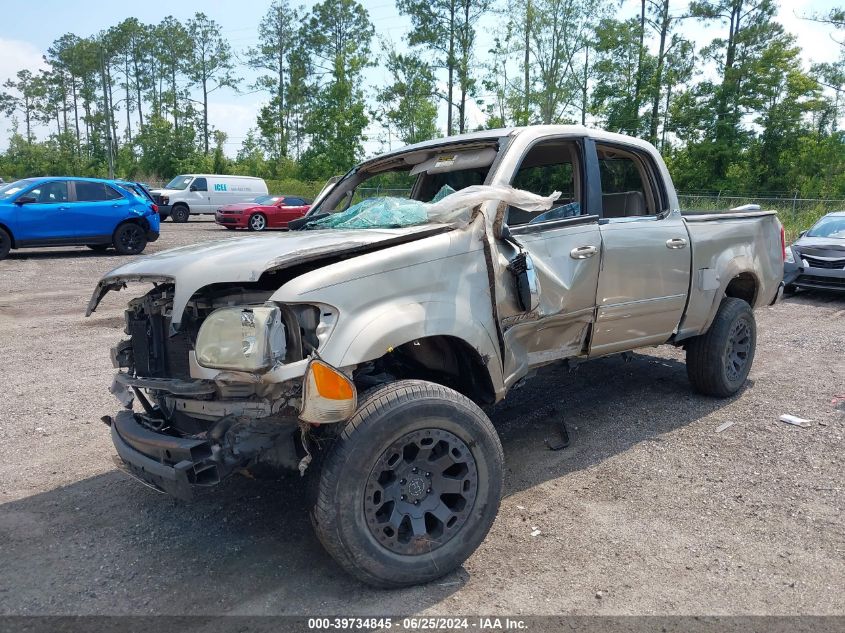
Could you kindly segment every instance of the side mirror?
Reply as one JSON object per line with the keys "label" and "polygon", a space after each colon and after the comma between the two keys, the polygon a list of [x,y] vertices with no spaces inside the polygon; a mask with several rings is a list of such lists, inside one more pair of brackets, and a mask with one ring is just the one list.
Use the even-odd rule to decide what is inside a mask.
{"label": "side mirror", "polygon": [[35,203],[36,199],[35,197],[26,195],[22,195],[15,200],[15,204],[20,205]]}
{"label": "side mirror", "polygon": [[197,192],[198,190],[196,186],[195,185],[191,185],[189,189],[190,192]]}
{"label": "side mirror", "polygon": [[539,281],[535,270],[531,256],[526,252],[522,251],[509,263],[508,268],[515,277],[519,302],[522,308],[526,312],[530,312],[539,307],[540,297]]}
{"label": "side mirror", "polygon": [[808,230],[804,230],[799,233],[799,238],[805,236],[807,234]]}

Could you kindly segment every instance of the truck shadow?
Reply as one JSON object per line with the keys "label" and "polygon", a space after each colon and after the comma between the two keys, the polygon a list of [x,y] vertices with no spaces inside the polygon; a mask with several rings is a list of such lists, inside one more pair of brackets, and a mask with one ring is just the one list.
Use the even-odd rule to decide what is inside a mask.
{"label": "truck shadow", "polygon": [[[238,476],[190,503],[177,502],[145,488],[114,470],[61,488],[0,505],[0,612],[53,614],[116,613],[197,614],[225,613],[366,614],[412,614],[442,601],[468,580],[464,568],[427,586],[387,592],[371,589],[350,578],[327,556],[312,533],[299,477],[257,481]],[[490,412],[502,438],[507,464],[506,495],[585,468],[646,441],[660,441],[661,435],[694,422],[727,402],[693,395],[682,362],[672,358],[636,354],[629,363],[618,357],[591,362],[574,373],[559,365],[547,369]],[[564,420],[572,434],[572,445],[558,453],[544,447],[544,439],[553,436]]]}

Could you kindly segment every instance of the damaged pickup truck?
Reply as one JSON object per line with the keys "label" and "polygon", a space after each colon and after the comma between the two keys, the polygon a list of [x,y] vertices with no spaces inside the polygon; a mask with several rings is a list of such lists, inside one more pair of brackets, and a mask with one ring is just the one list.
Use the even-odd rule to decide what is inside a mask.
{"label": "damaged pickup truck", "polygon": [[[106,293],[139,281],[153,288],[128,303],[124,340],[111,351],[117,373],[112,390],[124,407],[111,421],[111,434],[123,467],[150,486],[180,498],[261,462],[304,472],[310,492],[312,521],[321,542],[341,566],[367,583],[391,587],[426,582],[454,570],[481,544],[497,514],[503,482],[503,450],[483,407],[498,402],[539,367],[557,361],[577,362],[664,343],[685,348],[691,387],[703,394],[724,398],[740,391],[752,366],[756,339],[754,308],[773,303],[781,295],[784,245],[782,228],[774,212],[681,213],[671,179],[658,152],[644,141],[575,126],[541,126],[480,132],[418,144],[363,162],[323,191],[299,226],[284,234],[227,239],[170,250],[125,264],[102,277],[88,307],[90,315]],[[412,185],[408,200],[378,200],[382,213],[373,215],[351,204],[360,185],[388,172],[402,172]]]}

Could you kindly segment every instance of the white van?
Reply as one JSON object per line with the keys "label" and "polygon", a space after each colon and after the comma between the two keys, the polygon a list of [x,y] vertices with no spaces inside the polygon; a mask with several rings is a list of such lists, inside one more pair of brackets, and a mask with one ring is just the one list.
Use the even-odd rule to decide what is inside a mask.
{"label": "white van", "polygon": [[218,208],[230,204],[252,201],[255,197],[268,194],[267,185],[263,179],[254,177],[205,174],[189,174],[176,176],[164,188],[152,190],[151,194],[159,207],[162,220],[172,216],[173,222],[187,222],[191,214],[214,214]]}

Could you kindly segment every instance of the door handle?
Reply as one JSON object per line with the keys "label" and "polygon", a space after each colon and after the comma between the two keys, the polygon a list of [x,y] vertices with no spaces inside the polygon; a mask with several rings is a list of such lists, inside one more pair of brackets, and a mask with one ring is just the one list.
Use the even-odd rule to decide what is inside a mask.
{"label": "door handle", "polygon": [[674,249],[681,249],[685,247],[687,243],[686,239],[682,238],[673,238],[666,241],[667,248]]}
{"label": "door handle", "polygon": [[597,253],[598,249],[594,246],[590,245],[591,246],[581,246],[574,248],[570,251],[570,257],[574,259],[586,259],[591,257]]}

